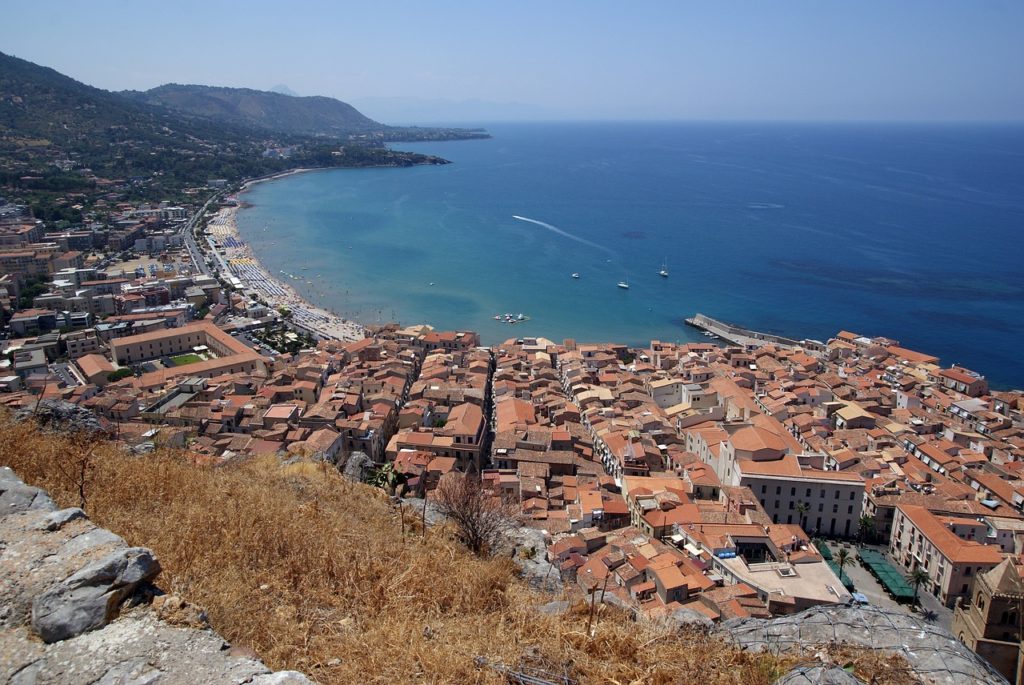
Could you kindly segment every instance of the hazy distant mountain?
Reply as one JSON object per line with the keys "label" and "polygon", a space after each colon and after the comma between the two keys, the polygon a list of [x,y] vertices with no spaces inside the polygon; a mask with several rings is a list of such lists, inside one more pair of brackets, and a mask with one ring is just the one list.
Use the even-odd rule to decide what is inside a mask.
{"label": "hazy distant mountain", "polygon": [[299,97],[273,92],[248,89],[191,85],[168,84],[143,92],[130,92],[125,94],[148,104],[161,106],[193,115],[242,126],[300,135],[326,135],[340,137],[383,130],[384,126],[362,114],[349,104],[327,97]]}
{"label": "hazy distant mountain", "polygon": [[269,89],[270,92],[272,92],[295,97],[299,97],[299,94],[294,91],[285,84],[278,84]]}

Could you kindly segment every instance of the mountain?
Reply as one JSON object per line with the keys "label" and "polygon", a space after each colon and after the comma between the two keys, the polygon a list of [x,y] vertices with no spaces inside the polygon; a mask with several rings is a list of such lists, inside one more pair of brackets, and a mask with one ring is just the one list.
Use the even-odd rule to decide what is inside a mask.
{"label": "mountain", "polygon": [[[401,166],[445,162],[436,157],[390,150],[380,136],[344,141],[288,132],[271,132],[238,122],[204,116],[88,86],[58,72],[0,52],[0,194],[25,191],[58,192],[86,189],[92,182],[90,177],[131,180],[136,195],[144,199],[164,196],[168,191],[206,182],[210,177],[235,180],[301,167],[356,166]],[[323,98],[332,113],[348,112],[350,125],[379,130],[380,126],[342,103]],[[306,100],[273,93],[273,97],[287,101]]]}
{"label": "mountain", "polygon": [[130,134],[134,137],[192,147],[200,140],[210,137],[240,141],[248,134],[211,122],[187,122],[163,108],[147,106],[124,98],[116,94],[83,84],[52,69],[0,53],[0,140],[33,139],[44,144],[81,146],[97,148],[116,143]]}
{"label": "mountain", "polygon": [[247,128],[296,135],[321,136],[346,139],[373,139],[384,141],[455,140],[490,137],[481,129],[405,127],[384,125],[364,115],[351,105],[333,98],[318,96],[302,97],[283,93],[248,89],[190,85],[167,84],[144,92],[129,91],[124,94],[136,101],[166,108],[187,115]]}
{"label": "mountain", "polygon": [[277,93],[290,96],[299,97],[299,94],[297,93],[285,84],[278,84],[269,89],[270,92]]}
{"label": "mountain", "polygon": [[343,137],[383,130],[387,127],[365,116],[349,104],[323,96],[302,97],[249,89],[191,85],[167,84],[141,93],[131,92],[125,94],[138,101],[234,125],[301,135],[319,135]]}

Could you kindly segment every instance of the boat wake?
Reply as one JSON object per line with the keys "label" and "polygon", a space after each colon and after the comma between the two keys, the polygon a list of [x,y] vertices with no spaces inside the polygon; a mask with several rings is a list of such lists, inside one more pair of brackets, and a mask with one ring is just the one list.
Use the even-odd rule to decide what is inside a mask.
{"label": "boat wake", "polygon": [[540,226],[569,239],[602,251],[613,256],[617,256],[615,252],[604,246],[581,237],[575,235],[548,223],[534,219],[513,214],[512,218],[521,221],[533,224]]}

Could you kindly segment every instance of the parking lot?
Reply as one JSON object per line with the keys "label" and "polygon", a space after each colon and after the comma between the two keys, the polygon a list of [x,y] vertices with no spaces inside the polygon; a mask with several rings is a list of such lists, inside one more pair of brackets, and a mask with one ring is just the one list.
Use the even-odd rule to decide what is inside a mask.
{"label": "parking lot", "polygon": [[142,255],[134,258],[122,261],[115,260],[105,271],[112,276],[121,274],[134,279],[137,267],[143,269],[144,277],[169,277],[191,273],[193,266],[185,250],[177,250],[170,253],[173,258],[168,264],[174,269],[170,271],[165,269],[165,263],[154,257]]}

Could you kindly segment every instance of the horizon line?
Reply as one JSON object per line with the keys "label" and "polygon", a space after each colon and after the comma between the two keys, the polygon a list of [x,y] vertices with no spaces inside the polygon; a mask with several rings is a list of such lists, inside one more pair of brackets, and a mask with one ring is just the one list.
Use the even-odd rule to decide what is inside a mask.
{"label": "horizon line", "polygon": [[619,123],[642,124],[674,123],[691,124],[759,124],[840,125],[890,125],[935,126],[969,125],[976,126],[1024,126],[1024,117],[1012,119],[881,119],[874,118],[856,119],[778,118],[709,118],[671,117],[644,118],[630,117],[592,117],[489,119],[485,117],[477,119],[438,119],[411,121],[400,121],[396,123],[379,122],[385,125],[413,127],[417,126],[458,125],[469,125],[484,126],[492,124],[562,124],[585,123]]}

